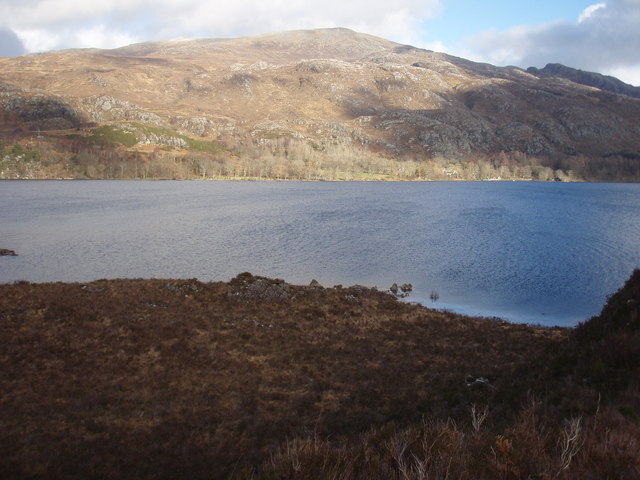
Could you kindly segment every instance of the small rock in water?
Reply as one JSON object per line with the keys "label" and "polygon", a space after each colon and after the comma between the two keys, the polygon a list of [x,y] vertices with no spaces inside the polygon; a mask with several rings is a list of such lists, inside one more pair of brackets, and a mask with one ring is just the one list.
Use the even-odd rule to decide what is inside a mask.
{"label": "small rock in water", "polygon": [[412,284],[408,283],[407,283],[400,285],[400,289],[405,293],[411,292],[413,287],[412,288]]}
{"label": "small rock in water", "polygon": [[391,290],[389,291],[395,295],[398,293],[398,285],[395,283],[393,283],[389,290]]}
{"label": "small rock in water", "polygon": [[15,251],[7,249],[0,249],[0,256],[17,256],[17,254],[15,252]]}

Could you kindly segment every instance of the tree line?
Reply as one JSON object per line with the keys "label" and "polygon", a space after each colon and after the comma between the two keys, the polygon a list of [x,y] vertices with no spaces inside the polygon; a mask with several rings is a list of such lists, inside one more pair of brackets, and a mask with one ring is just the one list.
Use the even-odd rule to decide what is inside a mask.
{"label": "tree line", "polygon": [[101,179],[226,179],[315,180],[333,181],[342,180],[496,180],[575,181],[585,180],[640,181],[640,158],[622,154],[599,158],[574,156],[553,160],[528,156],[521,152],[502,152],[492,155],[476,155],[465,158],[423,157],[415,156],[402,159],[342,140],[312,141],[284,136],[270,139],[245,139],[224,145],[217,151],[183,150],[165,146],[140,148],[92,142],[81,136],[38,138],[11,144],[0,143],[0,178],[78,178]]}

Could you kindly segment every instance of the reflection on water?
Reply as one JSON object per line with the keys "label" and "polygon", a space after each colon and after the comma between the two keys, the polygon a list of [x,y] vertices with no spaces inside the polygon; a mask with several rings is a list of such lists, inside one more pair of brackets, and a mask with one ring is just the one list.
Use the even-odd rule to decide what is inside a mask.
{"label": "reflection on water", "polygon": [[[308,283],[313,278],[326,285],[358,283],[387,289],[393,282],[411,282],[415,288],[410,300],[466,313],[499,316],[517,321],[572,325],[598,312],[607,295],[618,289],[640,262],[640,184],[483,183],[367,183],[231,182],[5,181],[0,183],[0,247],[16,250],[21,256],[0,258],[0,281],[85,281],[101,278],[138,277],[196,277],[204,281],[227,280],[243,271],[282,278],[294,283]],[[438,303],[428,299],[432,291],[439,292]]]}

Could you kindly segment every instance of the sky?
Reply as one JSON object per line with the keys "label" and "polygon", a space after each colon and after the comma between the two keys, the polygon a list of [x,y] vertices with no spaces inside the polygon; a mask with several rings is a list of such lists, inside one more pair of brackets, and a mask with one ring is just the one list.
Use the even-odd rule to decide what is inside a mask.
{"label": "sky", "polygon": [[398,42],[502,66],[506,65],[543,67],[548,63],[561,63],[568,66],[615,76],[628,83],[640,86],[640,0],[321,0],[80,0],[0,0],[0,56],[16,56],[28,53],[71,48],[113,48],[143,41],[182,38],[236,37],[296,29],[345,27]]}

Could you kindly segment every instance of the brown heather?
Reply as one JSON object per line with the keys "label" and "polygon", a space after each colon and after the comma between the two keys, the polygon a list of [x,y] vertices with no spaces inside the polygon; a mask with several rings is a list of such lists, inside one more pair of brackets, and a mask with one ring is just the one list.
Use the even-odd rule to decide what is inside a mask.
{"label": "brown heather", "polygon": [[571,330],[512,324],[495,319],[470,318],[400,302],[389,294],[362,287],[302,287],[243,273],[228,283],[202,283],[196,280],[101,280],[85,284],[19,282],[0,286],[0,477],[9,479],[154,478],[219,479],[640,479],[639,309],[640,271],[636,271],[625,287],[611,298],[601,315]]}

